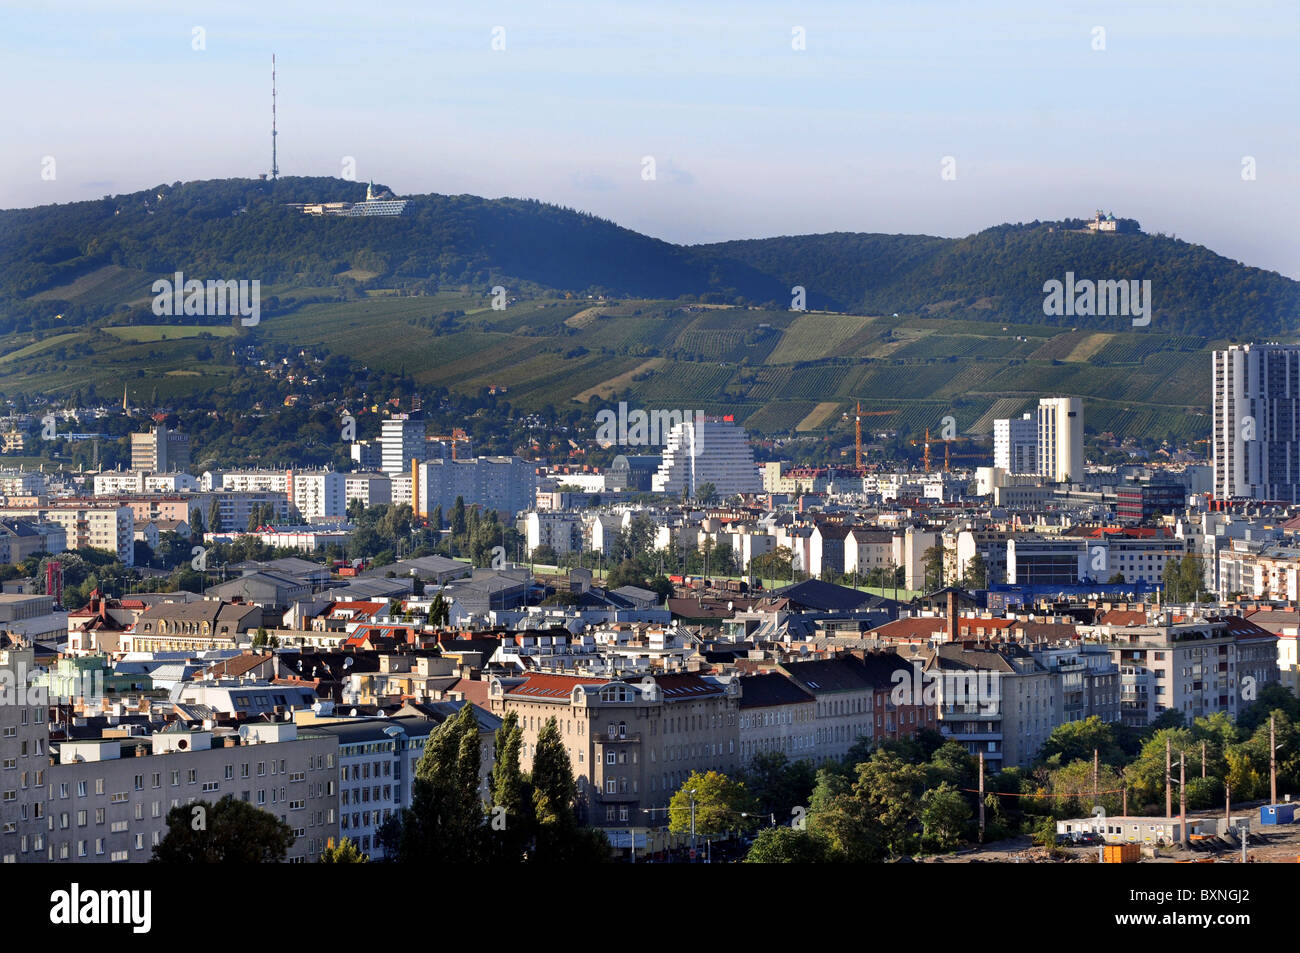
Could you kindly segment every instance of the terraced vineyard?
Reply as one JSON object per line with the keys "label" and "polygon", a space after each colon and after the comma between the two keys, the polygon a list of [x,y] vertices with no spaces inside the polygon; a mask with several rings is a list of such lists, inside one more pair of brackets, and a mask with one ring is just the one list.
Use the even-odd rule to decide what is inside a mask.
{"label": "terraced vineyard", "polygon": [[[88,385],[119,392],[123,381],[143,397],[156,387],[165,398],[195,395],[223,385],[225,369],[198,356],[206,349],[267,340],[329,349],[375,367],[406,370],[419,383],[469,391],[503,386],[513,406],[525,410],[546,405],[595,407],[622,399],[644,406],[731,414],[754,432],[773,435],[832,432],[851,440],[853,402],[862,400],[870,431],[892,430],[914,438],[951,413],[962,432],[989,434],[994,418],[1029,408],[1040,395],[1069,394],[1084,397],[1087,428],[1195,438],[1208,434],[1209,348],[1224,342],[1151,330],[1113,332],[928,318],[793,312],[641,300],[612,302],[546,297],[514,301],[503,311],[493,311],[486,295],[443,294],[427,296],[374,296],[353,301],[303,305],[287,314],[265,314],[258,328],[136,325],[0,338],[0,391],[70,392]],[[132,277],[113,270],[84,281],[86,295],[102,294]]]}

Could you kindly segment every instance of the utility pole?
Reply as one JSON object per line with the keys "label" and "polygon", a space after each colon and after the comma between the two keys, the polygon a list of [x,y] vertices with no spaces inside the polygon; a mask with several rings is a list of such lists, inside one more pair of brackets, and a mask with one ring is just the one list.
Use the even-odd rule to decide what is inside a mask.
{"label": "utility pole", "polygon": [[1180,823],[1182,844],[1184,849],[1188,849],[1189,841],[1186,823],[1186,800],[1185,777],[1185,753],[1180,751]]}
{"label": "utility pole", "polygon": [[1169,820],[1174,814],[1174,791],[1173,787],[1174,773],[1174,765],[1173,760],[1174,754],[1173,743],[1169,739],[1169,735],[1165,735],[1165,820]]}
{"label": "utility pole", "polygon": [[1206,777],[1206,741],[1202,739],[1201,746],[1201,777],[1203,781]]}
{"label": "utility pole", "polygon": [[1277,747],[1275,739],[1275,714],[1270,712],[1270,804],[1274,805],[1277,803],[1276,768],[1276,753]]}
{"label": "utility pole", "polygon": [[1094,747],[1093,776],[1093,795],[1094,807],[1097,803],[1099,788],[1099,749]]}
{"label": "utility pole", "polygon": [[1122,805],[1122,816],[1127,817],[1127,787],[1125,784],[1122,788],[1122,796],[1123,800]]}
{"label": "utility pole", "polygon": [[985,773],[985,759],[982,749],[979,753],[979,843],[984,843],[985,827],[985,802],[984,795]]}

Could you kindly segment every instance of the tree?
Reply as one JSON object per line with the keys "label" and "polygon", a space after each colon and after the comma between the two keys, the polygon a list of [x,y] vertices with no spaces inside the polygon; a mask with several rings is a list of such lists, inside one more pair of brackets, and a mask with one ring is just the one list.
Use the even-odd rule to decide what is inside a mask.
{"label": "tree", "polygon": [[923,555],[923,572],[924,584],[926,591],[931,592],[944,587],[944,552],[941,544],[927,548]]}
{"label": "tree", "polygon": [[172,808],[167,814],[167,833],[153,849],[152,862],[185,864],[202,863],[282,863],[295,839],[292,827],[274,816],[228,794],[214,804],[204,800]]}
{"label": "tree", "polygon": [[801,830],[783,826],[764,828],[757,836],[745,859],[745,863],[822,863],[831,859],[830,845],[824,835],[812,830]]}
{"label": "tree", "polygon": [[869,761],[857,766],[858,779],[854,786],[854,797],[864,801],[868,816],[879,826],[884,847],[892,854],[904,854],[911,845],[919,817],[918,808],[925,781],[925,770],[920,766],[907,764],[889,751],[877,750]]}
{"label": "tree", "polygon": [[467,529],[466,507],[462,496],[458,496],[455,501],[452,511],[450,521],[450,525],[451,535],[458,540],[466,535]]}
{"label": "tree", "polygon": [[1077,760],[1092,760],[1094,748],[1098,750],[1100,759],[1105,763],[1120,764],[1125,760],[1123,752],[1117,744],[1114,726],[1104,722],[1098,716],[1091,716],[1085,719],[1062,723],[1051,732],[1039,753],[1039,760],[1046,762],[1056,759],[1057,765],[1066,765]]}
{"label": "tree", "polygon": [[694,770],[675,794],[671,797],[669,805],[670,830],[675,833],[690,833],[692,829],[692,799],[694,803],[694,830],[697,836],[717,836],[729,831],[750,829],[755,823],[756,803],[744,784],[716,771],[700,772]]}
{"label": "tree", "polygon": [[444,626],[449,623],[450,606],[444,597],[440,588],[431,601],[427,616],[427,622],[431,627]]}
{"label": "tree", "polygon": [[982,553],[977,550],[967,562],[962,584],[966,589],[984,589],[988,587],[988,568]]}
{"label": "tree", "polygon": [[328,842],[319,859],[319,863],[328,864],[353,863],[366,863],[370,861],[369,855],[362,853],[357,846],[350,838],[344,837],[336,847],[332,837]]}
{"label": "tree", "polygon": [[570,761],[562,740],[556,719],[552,717],[543,725],[538,735],[531,778],[534,810],[536,821],[536,847],[532,858],[543,863],[570,862],[596,862],[608,860],[610,847],[607,839],[601,831],[579,828],[575,807],[577,792]]}
{"label": "tree", "polygon": [[920,818],[923,830],[922,842],[941,851],[951,851],[960,844],[972,813],[967,801],[958,790],[947,782],[943,782],[937,787],[928,790],[922,795]]}
{"label": "tree", "polygon": [[774,816],[783,822],[792,817],[795,808],[808,805],[816,780],[816,773],[807,761],[790,762],[783,752],[761,752],[752,759],[743,779],[746,788],[752,793],[758,814]]}
{"label": "tree", "polygon": [[695,495],[695,500],[705,506],[713,505],[719,499],[715,484],[711,482],[706,482],[698,485]]}
{"label": "tree", "polygon": [[430,735],[415,773],[411,808],[404,812],[399,856],[402,861],[469,863],[479,859],[483,845],[484,817],[482,800],[479,792],[480,746],[477,721],[472,703],[464,702],[456,717],[448,719]]}
{"label": "tree", "polygon": [[493,834],[493,846],[502,859],[511,862],[519,862],[531,838],[535,825],[532,797],[532,787],[519,768],[523,734],[517,713],[512,710],[506,713],[496,733],[494,745],[494,768],[489,780],[492,810],[489,827]]}

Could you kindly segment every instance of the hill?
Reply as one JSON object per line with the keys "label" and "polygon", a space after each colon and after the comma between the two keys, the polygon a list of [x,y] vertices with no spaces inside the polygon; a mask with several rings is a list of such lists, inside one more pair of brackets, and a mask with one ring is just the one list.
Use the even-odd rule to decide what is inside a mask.
{"label": "hill", "polygon": [[[199,408],[254,393],[260,413],[321,397],[320,381],[308,387],[256,371],[257,361],[303,350],[336,358],[332,387],[350,402],[362,391],[351,383],[373,368],[383,386],[470,395],[579,424],[616,400],[733,415],[758,434],[814,437],[833,455],[851,439],[853,402],[871,409],[864,430],[915,436],[951,413],[964,433],[987,435],[994,417],[1017,413],[1046,393],[1085,396],[1088,428],[1187,442],[1208,432],[1209,348],[1233,339],[1290,338],[1300,316],[1300,284],[1162,235],[1087,234],[1078,221],[997,226],[965,238],[835,233],[684,247],[650,238],[596,217],[528,200],[416,195],[402,218],[317,218],[284,207],[287,202],[362,199],[363,183],[290,177],[274,183],[243,180],[182,183],[92,202],[0,212],[0,392],[41,400],[121,394],[124,384],[132,404]],[[152,281],[177,271],[190,277],[256,278],[262,281],[262,324],[247,329],[226,318],[156,317],[149,308]],[[1124,317],[1054,318],[1043,315],[1043,282],[1071,271],[1081,278],[1150,278],[1154,320],[1140,329]],[[211,440],[255,458],[275,445],[253,442],[246,419],[224,428],[195,419],[186,426],[212,429]],[[509,308],[492,311],[488,292],[497,283],[510,290]],[[808,312],[788,310],[794,285],[807,288]]]}

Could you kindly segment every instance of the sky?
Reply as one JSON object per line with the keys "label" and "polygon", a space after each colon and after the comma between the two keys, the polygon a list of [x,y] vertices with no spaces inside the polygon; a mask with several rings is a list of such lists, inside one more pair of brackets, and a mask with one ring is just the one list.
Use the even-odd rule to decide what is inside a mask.
{"label": "sky", "polygon": [[987,2],[640,2],[279,2],[40,2],[0,2],[0,129],[0,208],[26,207],[134,191],[165,182],[253,176],[270,170],[270,54],[278,64],[278,158],[281,175],[343,175],[350,156],[357,179],[383,182],[400,195],[434,192],[535,198],[592,213],[659,238],[686,244],[832,230],[965,236],[999,223],[1089,216],[1099,208],[1238,260],[1300,279],[1300,2],[1265,0],[1245,5],[1167,0]]}

